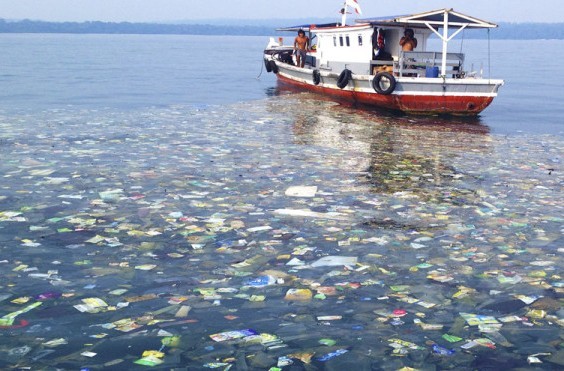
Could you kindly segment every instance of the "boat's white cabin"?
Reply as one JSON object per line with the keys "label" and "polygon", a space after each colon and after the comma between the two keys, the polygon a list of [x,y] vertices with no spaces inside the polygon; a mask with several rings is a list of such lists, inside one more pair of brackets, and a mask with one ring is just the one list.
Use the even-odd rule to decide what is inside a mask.
{"label": "boat's white cabin", "polygon": [[[374,68],[384,68],[388,65],[391,69],[403,57],[399,42],[404,33],[405,27],[392,27],[384,28],[367,25],[312,29],[314,45],[311,55],[313,57],[310,61],[311,67],[338,72],[346,68],[350,69],[353,73],[365,75],[374,73]],[[432,32],[422,29],[413,29],[418,45],[415,51],[424,51],[427,47],[427,40]],[[378,50],[377,39],[379,33],[384,38],[385,46],[383,50]]]}
{"label": "boat's white cabin", "polygon": [[[463,69],[464,57],[463,53],[448,53],[448,42],[465,28],[493,28],[497,25],[462,14],[450,9],[441,9],[412,15],[357,20],[357,25],[342,25],[338,23],[319,25],[309,25],[279,29],[285,31],[296,31],[302,28],[308,35],[312,44],[305,67],[339,73],[346,68],[358,75],[370,75],[382,71],[393,72],[396,76],[421,77],[448,77],[459,78],[466,77]],[[400,41],[407,29],[412,29],[418,46],[411,51],[403,51]],[[442,48],[437,51],[428,50],[428,40],[431,35],[436,35],[442,41]],[[384,48],[378,41],[379,35],[384,42]],[[271,42],[268,47],[276,46]],[[284,49],[280,43],[279,48]]]}

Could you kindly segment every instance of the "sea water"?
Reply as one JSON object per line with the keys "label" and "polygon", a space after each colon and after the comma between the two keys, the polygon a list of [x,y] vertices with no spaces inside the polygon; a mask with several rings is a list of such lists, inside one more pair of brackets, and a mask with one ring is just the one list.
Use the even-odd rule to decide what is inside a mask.
{"label": "sea water", "polygon": [[[536,60],[542,49],[562,50],[560,41],[492,41],[492,76],[507,80],[495,102],[477,119],[415,117],[363,109],[277,86],[273,75],[262,70],[261,51],[265,40],[258,37],[2,35],[0,134],[0,359],[1,367],[77,369],[141,369],[149,365],[162,369],[265,369],[292,366],[296,369],[342,369],[353,366],[363,369],[532,367],[556,369],[563,364],[560,346],[562,278],[562,110],[557,63]],[[483,41],[465,40],[463,46],[488,60]],[[516,60],[513,51],[526,45],[539,48]]]}
{"label": "sea water", "polygon": [[[263,70],[262,51],[267,41],[266,37],[156,35],[67,35],[45,34],[2,34],[0,40],[3,52],[0,56],[0,109],[5,111],[24,110],[33,112],[46,109],[74,107],[81,108],[106,108],[129,109],[160,106],[166,107],[174,104],[204,106],[262,99],[275,93],[275,77]],[[564,109],[560,103],[564,95],[559,83],[564,73],[559,63],[563,40],[469,40],[463,39],[451,42],[450,52],[466,52],[465,69],[496,79],[504,79],[505,83],[494,102],[480,117],[481,122],[495,132],[511,134],[518,131],[556,133],[561,132]],[[438,50],[440,46],[436,39],[429,42]],[[551,51],[551,58],[545,58],[547,49]],[[292,37],[285,35],[286,44],[291,41]]]}
{"label": "sea water", "polygon": [[255,79],[261,71],[264,38],[224,36],[104,35],[85,35],[17,34],[1,36],[2,54],[0,61],[2,68],[0,84],[2,88],[0,94],[3,109],[23,108],[32,110],[72,106],[90,108],[110,107],[122,109],[128,109],[176,104],[197,105],[212,105],[264,98],[266,89],[272,86],[273,78],[259,80]]}

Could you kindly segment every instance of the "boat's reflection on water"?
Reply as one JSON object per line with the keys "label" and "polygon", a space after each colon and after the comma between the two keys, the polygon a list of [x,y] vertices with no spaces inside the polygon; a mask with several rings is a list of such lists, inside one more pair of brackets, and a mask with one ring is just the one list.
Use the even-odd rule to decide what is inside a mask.
{"label": "boat's reflection on water", "polygon": [[328,97],[318,94],[305,92],[301,89],[279,82],[276,86],[267,89],[266,96],[296,96],[297,99],[313,102],[317,101],[331,103],[336,106],[335,109],[350,109],[367,119],[371,119],[378,123],[382,123],[396,125],[408,125],[422,130],[457,131],[480,134],[488,134],[490,131],[489,127],[485,124],[479,116],[470,116],[466,117],[460,116],[418,115],[407,115],[403,113],[386,110],[360,105],[343,100],[337,100],[333,97]]}
{"label": "boat's reflection on water", "polygon": [[480,122],[480,118],[468,118],[400,115],[388,112],[364,109],[353,105],[334,101],[313,93],[298,93],[278,89],[278,98],[271,101],[271,110],[278,112],[283,111],[292,123],[292,131],[295,143],[330,148],[339,156],[338,166],[350,172],[357,173],[359,178],[369,184],[372,191],[389,193],[402,192],[413,192],[425,198],[432,197],[443,191],[443,187],[456,185],[464,188],[464,192],[474,193],[477,184],[472,185],[474,176],[468,177],[463,174],[473,155],[484,156],[491,150],[491,140],[488,127]]}

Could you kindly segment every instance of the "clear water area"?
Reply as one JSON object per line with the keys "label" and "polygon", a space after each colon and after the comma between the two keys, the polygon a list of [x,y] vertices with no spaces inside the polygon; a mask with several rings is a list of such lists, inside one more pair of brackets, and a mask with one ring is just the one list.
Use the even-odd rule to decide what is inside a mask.
{"label": "clear water area", "polygon": [[29,109],[33,110],[66,107],[92,108],[109,107],[127,109],[151,106],[164,106],[180,103],[204,106],[264,98],[266,89],[272,86],[273,79],[266,81],[256,80],[262,68],[262,51],[264,38],[225,36],[221,37],[203,36],[125,35],[89,35],[18,34],[0,36],[0,44],[5,51],[0,59],[3,69],[0,73],[0,108],[6,110]]}
{"label": "clear water area", "polygon": [[[263,70],[262,53],[267,37],[145,35],[88,35],[2,34],[0,40],[3,52],[0,56],[0,112],[36,111],[57,108],[104,108],[131,109],[149,107],[163,107],[178,104],[200,107],[259,99],[275,94],[275,76]],[[466,52],[465,66],[468,71],[483,72],[484,76],[504,79],[505,83],[494,103],[483,112],[478,122],[489,127],[493,133],[512,134],[518,132],[562,134],[562,126],[564,90],[560,86],[564,73],[558,62],[562,59],[562,40],[493,40],[489,45],[486,40],[465,40],[451,42],[450,52]],[[430,40],[430,46],[438,50],[440,46],[437,40]],[[547,50],[551,50],[552,59],[541,58]],[[286,44],[292,41],[292,35],[284,35]],[[374,115],[377,119],[381,113],[374,111]]]}
{"label": "clear water area", "polygon": [[360,110],[305,94],[279,90],[266,81],[259,100],[241,94],[230,98],[240,103],[204,104],[197,93],[184,98],[188,102],[148,107],[148,97],[131,101],[132,92],[118,93],[112,106],[104,95],[80,105],[69,91],[58,92],[74,105],[46,109],[42,97],[26,102],[12,97],[14,104],[0,115],[0,240],[2,281],[0,295],[0,361],[2,368],[63,369],[183,369],[342,369],[353,366],[362,369],[457,369],[524,368],[559,369],[564,362],[561,341],[562,316],[562,136],[551,131],[500,135],[484,122],[497,114],[493,106],[477,121],[399,116]]}

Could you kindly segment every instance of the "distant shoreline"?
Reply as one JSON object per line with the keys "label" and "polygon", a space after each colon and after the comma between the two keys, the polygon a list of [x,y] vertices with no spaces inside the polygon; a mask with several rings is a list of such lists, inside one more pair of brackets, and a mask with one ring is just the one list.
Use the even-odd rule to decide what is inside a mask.
{"label": "distant shoreline", "polygon": [[[25,20],[15,21],[0,19],[0,33],[48,33],[81,34],[147,34],[180,35],[269,36],[278,34],[275,28],[295,24],[304,24],[303,20],[274,20],[270,22],[269,26],[257,24],[255,20],[252,25],[245,25],[242,20],[237,24],[191,24],[185,23],[179,24],[113,22],[92,21],[88,22],[52,22]],[[564,39],[564,23],[499,23],[500,28],[492,29],[489,35],[491,39],[513,39],[524,40],[547,39]],[[489,36],[484,31],[468,30],[464,36],[469,39],[484,39]]]}

